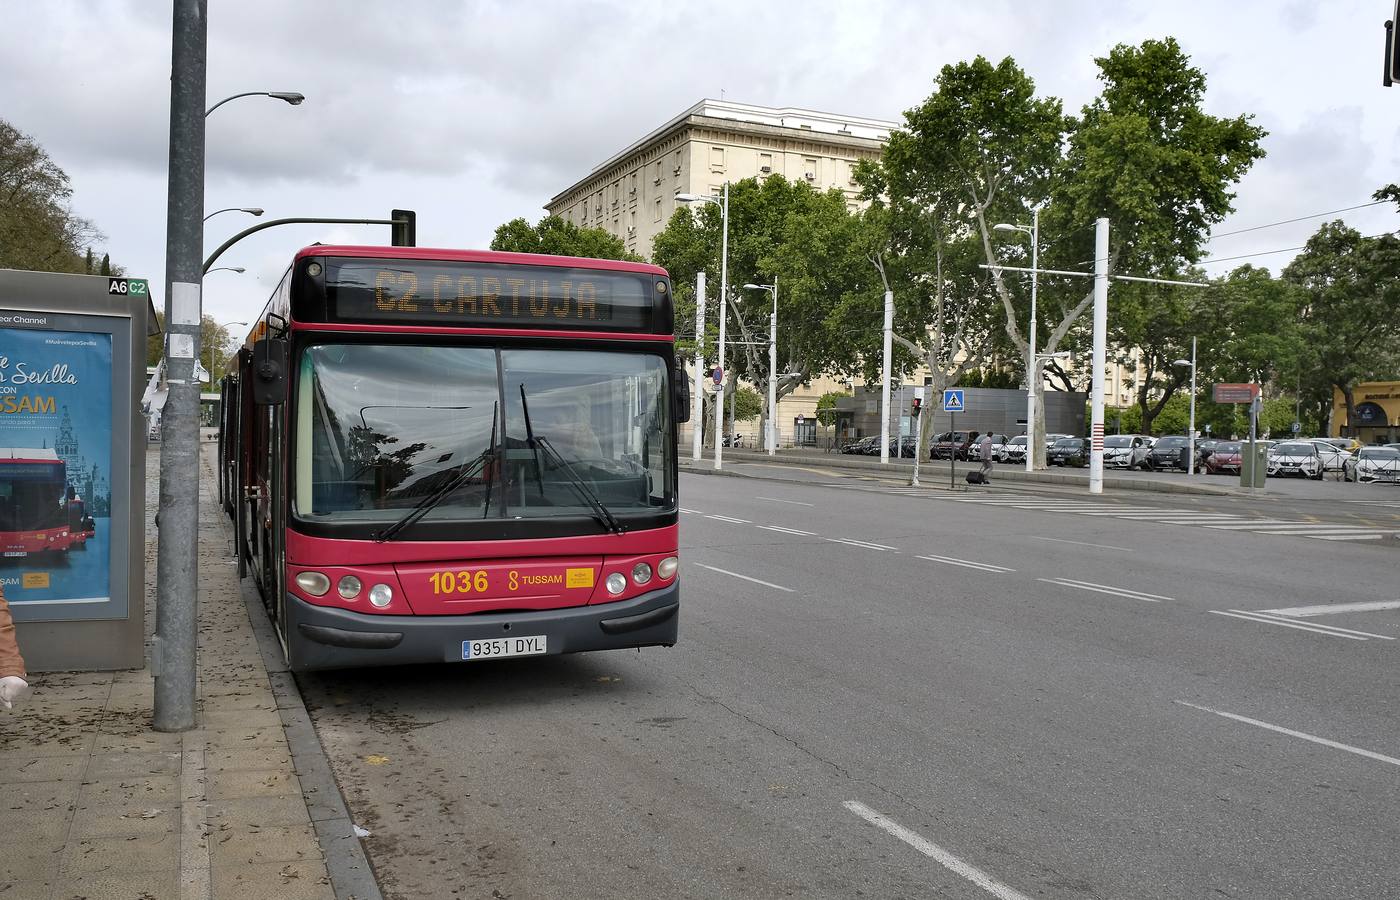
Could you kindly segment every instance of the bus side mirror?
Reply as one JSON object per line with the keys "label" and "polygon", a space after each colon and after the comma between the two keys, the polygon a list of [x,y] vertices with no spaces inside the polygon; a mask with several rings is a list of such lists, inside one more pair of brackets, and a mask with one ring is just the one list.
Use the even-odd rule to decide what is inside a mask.
{"label": "bus side mirror", "polygon": [[676,388],[675,393],[676,423],[682,423],[689,422],[691,417],[691,399],[690,386],[683,370],[678,370],[675,379]]}
{"label": "bus side mirror", "polygon": [[254,342],[251,370],[253,400],[256,405],[275,406],[283,404],[287,400],[289,381],[287,372],[289,364],[289,344],[284,338],[265,338]]}

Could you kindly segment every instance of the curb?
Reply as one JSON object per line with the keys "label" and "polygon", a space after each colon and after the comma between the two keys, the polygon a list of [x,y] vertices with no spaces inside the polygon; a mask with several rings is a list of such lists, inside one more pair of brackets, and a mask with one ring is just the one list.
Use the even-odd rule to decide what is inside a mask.
{"label": "curb", "polygon": [[239,586],[272,688],[309,815],[322,851],[333,891],[337,900],[384,900],[360,840],[355,837],[349,812],[294,678],[283,658],[280,645],[259,595],[246,578]]}
{"label": "curb", "polygon": [[[841,459],[842,454],[806,455],[799,456],[779,454],[772,456],[729,450],[724,459],[735,462],[801,466],[812,465],[866,472],[874,474],[884,473],[906,475],[912,470],[912,464],[893,460],[888,464],[868,463],[851,459]],[[1257,495],[1213,485],[1194,485],[1116,477],[1105,474],[1104,488],[1145,492],[1220,497],[1248,497]],[[996,479],[1005,482],[1077,487],[1087,487],[1087,479],[1065,474],[1045,472],[1029,475],[1023,471],[1007,469],[1003,466],[997,470]],[[930,467],[936,467],[941,461],[930,461]],[[690,466],[690,470],[699,472],[702,467]]]}

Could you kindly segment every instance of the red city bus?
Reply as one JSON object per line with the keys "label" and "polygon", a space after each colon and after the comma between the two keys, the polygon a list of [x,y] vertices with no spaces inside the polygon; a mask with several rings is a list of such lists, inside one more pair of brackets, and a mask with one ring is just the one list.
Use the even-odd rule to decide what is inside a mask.
{"label": "red city bus", "polygon": [[76,538],[71,532],[68,518],[66,466],[53,449],[0,448],[0,554],[8,558],[21,558],[44,552],[67,552]]}
{"label": "red city bus", "polygon": [[300,250],[240,351],[237,376],[225,380],[221,472],[236,524],[239,566],[255,579],[293,670],[469,660],[675,644],[679,613],[676,424],[689,418],[687,380],[676,369],[670,284],[664,269],[643,264],[522,254],[395,247],[315,246]]}

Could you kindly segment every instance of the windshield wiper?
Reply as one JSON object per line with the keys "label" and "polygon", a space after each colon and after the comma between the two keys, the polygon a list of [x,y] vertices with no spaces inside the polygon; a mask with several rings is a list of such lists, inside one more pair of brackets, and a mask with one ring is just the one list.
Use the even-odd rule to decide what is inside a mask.
{"label": "windshield wiper", "polygon": [[[427,495],[406,514],[377,534],[374,538],[376,542],[385,542],[404,529],[418,521],[438,505],[470,478],[479,473],[485,465],[494,455],[495,449],[496,417],[499,403],[493,409],[493,424],[492,441],[480,455],[462,464],[451,477]],[[487,485],[487,497],[485,506],[489,509],[490,494],[494,480],[494,469]]]}
{"label": "windshield wiper", "polygon": [[[567,482],[592,510],[594,516],[613,534],[622,534],[627,530],[586,482],[574,471],[572,467],[554,448],[546,437],[534,433],[529,414],[525,386],[522,382],[520,388],[522,404],[522,412],[527,432],[527,441],[532,450],[543,449],[557,468],[565,474]],[[543,483],[537,454],[536,468],[541,494],[543,494]]]}

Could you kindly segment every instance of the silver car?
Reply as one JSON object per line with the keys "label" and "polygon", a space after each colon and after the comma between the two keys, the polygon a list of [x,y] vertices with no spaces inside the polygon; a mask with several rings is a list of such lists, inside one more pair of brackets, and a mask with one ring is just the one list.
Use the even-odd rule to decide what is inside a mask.
{"label": "silver car", "polygon": [[1151,445],[1150,440],[1141,435],[1109,435],[1104,438],[1103,458],[1105,466],[1115,468],[1130,469],[1145,468],[1149,449]]}

